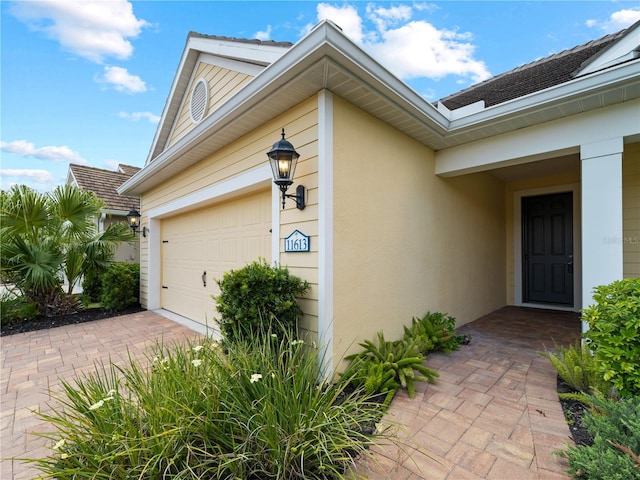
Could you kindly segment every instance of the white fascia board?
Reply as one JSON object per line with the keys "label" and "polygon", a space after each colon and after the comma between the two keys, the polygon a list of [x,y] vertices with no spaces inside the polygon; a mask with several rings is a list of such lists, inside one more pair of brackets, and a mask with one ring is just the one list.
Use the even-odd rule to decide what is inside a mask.
{"label": "white fascia board", "polygon": [[131,194],[134,188],[206,138],[215,133],[216,130],[228,125],[241,116],[249,113],[252,108],[301,74],[309,67],[326,57],[366,84],[398,108],[410,113],[421,120],[425,127],[444,134],[449,123],[446,117],[427,101],[386,69],[351,41],[331,21],[323,21],[308,34],[271,65],[266,68],[244,87],[241,95],[235,95],[183,137],[156,157],[118,189],[119,194]]}
{"label": "white fascia board", "polygon": [[199,53],[185,48],[179,64],[177,72],[172,84],[157,128],[149,151],[145,162],[145,166],[150,164],[159,145],[160,141],[166,142],[173,127],[173,122],[177,114],[183,98],[188,82],[195,67]]}
{"label": "white fascia board", "polygon": [[502,121],[511,117],[519,116],[557,104],[566,102],[573,98],[579,98],[587,93],[591,94],[620,84],[637,82],[640,75],[640,60],[620,65],[604,71],[580,78],[537,92],[487,108],[480,112],[473,113],[467,116],[452,120],[449,127],[451,133],[468,128],[476,128],[497,120]]}
{"label": "white fascia board", "polygon": [[447,177],[489,170],[579,152],[580,145],[606,140],[612,137],[630,138],[640,134],[640,122],[637,115],[640,110],[640,98],[613,105],[605,108],[594,110],[479,140],[436,152],[436,174]]}
{"label": "white fascia board", "polygon": [[144,165],[150,164],[158,151],[159,143],[167,140],[173,127],[173,122],[181,104],[186,89],[193,74],[199,58],[202,53],[253,63],[263,67],[275,61],[288,51],[289,47],[228,41],[220,39],[199,37],[190,34],[185,45],[162,115]]}
{"label": "white fascia board", "polygon": [[206,53],[202,53],[199,58],[197,63],[205,63],[252,76],[254,77],[260,73],[266,67],[253,63],[249,63],[224,57],[221,57]]}
{"label": "white fascia board", "polygon": [[78,183],[70,167],[69,168],[66,180],[66,184],[69,185],[73,186],[78,187]]}
{"label": "white fascia board", "polygon": [[638,58],[638,50],[640,47],[640,21],[629,27],[629,30],[619,39],[582,65],[575,73],[576,77],[596,72],[597,71],[634,58]]}
{"label": "white fascia board", "polygon": [[283,46],[228,40],[195,36],[191,36],[188,41],[186,48],[204,53],[247,62],[255,63],[259,65],[266,66],[278,60],[290,48]]}

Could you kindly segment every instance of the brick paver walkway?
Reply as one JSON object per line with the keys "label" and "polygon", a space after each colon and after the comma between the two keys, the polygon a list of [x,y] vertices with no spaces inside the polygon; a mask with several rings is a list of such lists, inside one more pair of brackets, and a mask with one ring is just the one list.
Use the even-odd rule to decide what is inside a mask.
{"label": "brick paver walkway", "polygon": [[[571,441],[556,393],[556,374],[547,360],[537,354],[540,349],[553,348],[554,340],[566,346],[580,338],[580,323],[576,314],[539,311],[507,307],[464,326],[461,331],[472,335],[473,342],[450,355],[435,354],[426,363],[441,374],[437,384],[419,384],[415,398],[411,399],[402,391],[394,399],[385,420],[398,426],[399,444],[375,447],[375,460],[367,459],[359,463],[358,472],[371,480],[466,479],[524,480],[529,479],[567,479],[564,460],[550,453]],[[169,344],[197,334],[152,312],[146,312],[112,319],[1,338],[2,346],[0,387],[1,403],[1,457],[37,457],[48,453],[41,440],[29,433],[47,428],[31,411],[47,411],[53,403],[48,392],[59,390],[59,378],[72,379],[76,373],[93,371],[95,361],[125,362],[128,349],[134,357],[140,358],[146,348],[160,338]],[[33,479],[38,473],[20,461],[2,460],[0,476],[3,480]]]}
{"label": "brick paver walkway", "polygon": [[394,398],[386,418],[388,423],[403,426],[398,433],[403,443],[377,447],[375,460],[367,459],[358,467],[358,472],[371,480],[392,480],[445,479],[450,480],[493,479],[497,480],[570,479],[565,473],[567,461],[551,453],[571,442],[570,433],[557,397],[556,372],[547,360],[536,352],[547,349],[551,351],[556,343],[567,346],[580,339],[580,322],[577,314],[506,307],[460,328],[460,333],[472,334],[472,343],[449,355],[439,354],[431,355],[425,364],[441,373],[437,384],[419,384],[412,399],[403,390]]}
{"label": "brick paver walkway", "polygon": [[30,434],[51,427],[42,422],[32,411],[47,412],[55,403],[47,392],[60,390],[60,377],[70,381],[77,374],[95,371],[95,363],[112,361],[118,364],[127,361],[129,353],[135,358],[143,359],[145,350],[159,340],[167,344],[193,337],[196,333],[150,311],[81,324],[1,337],[0,417],[1,457],[0,479],[5,480],[23,480],[35,478],[39,472],[23,463],[4,459],[18,457],[37,458],[49,454],[50,449],[42,447],[45,441]]}

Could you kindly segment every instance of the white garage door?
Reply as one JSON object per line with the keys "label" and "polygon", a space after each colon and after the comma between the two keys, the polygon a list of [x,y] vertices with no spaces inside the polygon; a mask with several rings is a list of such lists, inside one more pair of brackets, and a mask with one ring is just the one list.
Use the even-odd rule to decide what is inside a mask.
{"label": "white garage door", "polygon": [[216,304],[210,296],[220,294],[216,279],[222,278],[223,273],[233,269],[237,269],[261,257],[271,262],[271,190],[205,208],[162,220],[162,261],[161,302],[162,308],[204,324],[213,324]]}

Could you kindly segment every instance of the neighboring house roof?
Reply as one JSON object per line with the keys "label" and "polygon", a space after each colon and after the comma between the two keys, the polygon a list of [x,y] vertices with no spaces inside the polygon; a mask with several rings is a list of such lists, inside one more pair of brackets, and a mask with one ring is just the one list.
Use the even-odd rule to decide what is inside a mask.
{"label": "neighboring house roof", "polygon": [[574,74],[583,64],[605,49],[625,34],[626,30],[618,32],[533,62],[522,66],[492,78],[446,97],[440,100],[450,111],[459,108],[484,100],[484,106],[489,107],[570,81],[576,78]]}
{"label": "neighboring house roof", "polygon": [[136,210],[140,210],[140,204],[139,197],[122,195],[117,193],[117,189],[127,180],[141,169],[137,167],[128,165],[118,165],[118,171],[113,171],[75,164],[70,164],[69,169],[68,184],[74,184],[83,189],[94,192],[107,206],[110,211],[129,212],[133,206]]}
{"label": "neighboring house roof", "polygon": [[[640,22],[611,37],[608,43],[595,41],[549,58],[547,66],[557,63],[555,68],[571,57],[576,61],[565,69],[569,74],[580,69],[574,77],[552,75],[554,79],[533,88],[518,88],[516,98],[503,98],[489,106],[472,99],[460,102],[464,107],[452,110],[442,103],[435,107],[344,35],[341,29],[330,21],[324,20],[305,37],[289,48],[258,43],[243,43],[195,34],[190,34],[155,137],[144,168],[118,190],[125,194],[140,194],[168,179],[321,91],[326,90],[370,114],[437,152],[525,128],[633,100],[640,97],[640,62],[637,55],[640,44]],[[168,146],[169,135],[201,54],[207,54],[265,66],[252,80],[175,142]],[[528,70],[522,67],[512,72],[514,77]],[[490,86],[491,79],[475,88]]]}
{"label": "neighboring house roof", "polygon": [[126,174],[130,176],[132,176],[140,170],[142,168],[138,167],[124,164],[119,164],[116,171]]}

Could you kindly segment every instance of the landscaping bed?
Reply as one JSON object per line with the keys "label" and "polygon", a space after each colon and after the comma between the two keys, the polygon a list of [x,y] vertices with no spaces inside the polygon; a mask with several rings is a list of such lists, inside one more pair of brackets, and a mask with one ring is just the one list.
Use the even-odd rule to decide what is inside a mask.
{"label": "landscaping bed", "polygon": [[7,324],[1,324],[0,329],[0,336],[4,336],[22,333],[68,325],[77,324],[140,312],[146,310],[139,305],[135,305],[118,311],[109,310],[104,308],[89,308],[73,314],[48,317],[44,316],[39,316],[31,320],[18,321]]}

